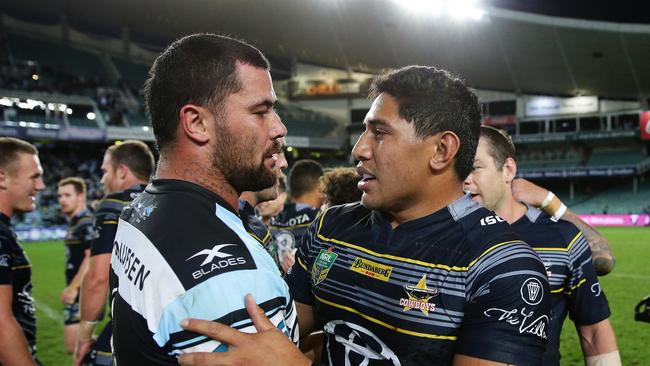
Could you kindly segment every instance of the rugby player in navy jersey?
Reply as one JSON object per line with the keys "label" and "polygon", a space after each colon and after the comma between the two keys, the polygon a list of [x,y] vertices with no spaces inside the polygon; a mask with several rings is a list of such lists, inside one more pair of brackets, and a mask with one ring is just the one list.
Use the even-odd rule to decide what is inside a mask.
{"label": "rugby player in navy jersey", "polygon": [[309,226],[317,217],[323,201],[319,180],[323,173],[323,168],[321,164],[311,159],[303,159],[295,162],[289,174],[290,202],[286,203],[280,213],[271,219],[270,227],[272,234],[276,237],[281,261],[292,266],[295,261],[294,256],[296,245]]}
{"label": "rugby player in navy jersey", "polygon": [[74,363],[78,366],[84,364],[88,357],[90,365],[111,365],[113,361],[111,342],[112,325],[108,322],[95,341],[93,334],[96,324],[102,316],[106,301],[109,285],[109,277],[110,261],[119,217],[123,208],[143,191],[153,172],[155,164],[153,154],[147,145],[140,141],[128,140],[109,147],[104,155],[102,166],[103,175],[101,179],[105,196],[99,203],[93,215],[94,238],[91,243],[91,255],[88,269],[82,280],[80,306],[81,310],[79,331],[75,348]]}
{"label": "rugby player in navy jersey", "polygon": [[19,243],[16,235],[11,226],[10,220],[13,215],[20,212],[30,212],[35,210],[36,193],[44,189],[43,172],[38,156],[38,150],[32,145],[25,141],[9,137],[0,137],[0,323],[2,327],[0,331],[0,364],[6,366],[18,366],[41,365],[36,356],[36,322],[31,280],[31,264]]}
{"label": "rugby player in navy jersey", "polygon": [[550,283],[552,307],[548,333],[549,341],[544,357],[544,365],[560,365],[559,343],[562,324],[568,313],[574,322],[579,335],[586,365],[621,365],[614,333],[609,320],[610,312],[607,300],[596,276],[587,240],[578,228],[570,222],[556,218],[516,200],[512,193],[512,182],[516,174],[515,148],[510,138],[503,132],[490,126],[482,126],[480,139],[472,172],[465,181],[465,189],[471,192],[473,199],[498,214],[497,219],[505,219],[524,241],[533,247],[544,263]]}
{"label": "rugby player in navy jersey", "polygon": [[[364,121],[365,127],[353,150],[362,179],[358,186],[363,192],[361,203],[331,207],[318,218],[303,237],[289,280],[298,308],[301,335],[319,328],[324,329],[326,339],[320,361],[328,365],[540,365],[545,350],[549,319],[548,282],[543,264],[535,252],[492,212],[481,207],[463,192],[463,181],[471,171],[479,137],[480,117],[477,98],[462,82],[445,71],[430,67],[410,66],[378,76],[371,86],[372,105]],[[306,361],[261,320],[253,305],[247,308],[263,332],[252,335],[241,334],[221,325],[192,320],[182,322],[186,329],[209,334],[232,344],[235,349],[224,355],[187,355],[181,358],[181,365],[303,365]],[[271,339],[276,347],[267,347]]]}
{"label": "rugby player in navy jersey", "polygon": [[61,212],[66,218],[68,222],[68,229],[64,239],[66,258],[65,269],[66,285],[61,294],[61,301],[64,305],[64,343],[67,353],[73,353],[79,326],[80,315],[79,300],[79,289],[89,261],[91,241],[94,235],[92,221],[92,213],[87,209],[86,198],[87,189],[84,179],[76,177],[67,177],[58,182],[57,194]]}
{"label": "rugby player in navy jersey", "polygon": [[561,218],[574,224],[584,235],[587,239],[592,255],[595,270],[598,276],[604,276],[612,272],[616,262],[616,260],[608,240],[600,232],[583,220],[569,208],[567,208],[554,193],[525,179],[517,178],[512,182],[512,189],[514,197],[518,200],[539,208],[552,215],[559,210],[564,212]]}

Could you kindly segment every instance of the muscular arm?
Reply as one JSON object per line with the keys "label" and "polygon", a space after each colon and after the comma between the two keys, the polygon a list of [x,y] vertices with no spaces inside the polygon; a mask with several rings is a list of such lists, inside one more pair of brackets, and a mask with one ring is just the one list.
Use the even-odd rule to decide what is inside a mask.
{"label": "muscular arm", "polygon": [[84,258],[77,272],[73,278],[70,283],[63,291],[61,295],[61,299],[64,304],[70,304],[74,303],[78,293],[81,286],[82,279],[88,269],[90,253],[90,249],[86,249],[84,252]]}
{"label": "muscular arm", "polygon": [[107,295],[109,284],[110,254],[99,254],[94,256],[90,257],[88,269],[82,281],[81,290],[81,320],[90,321],[96,321],[99,317],[104,307]]}
{"label": "muscular arm", "polygon": [[305,338],[315,330],[315,319],[313,306],[297,302],[296,301],[296,306],[301,340]]}
{"label": "muscular arm", "polygon": [[577,326],[577,330],[579,335],[582,349],[585,357],[595,356],[617,351],[617,346],[614,332],[609,319],[607,319],[592,325],[582,326]]}
{"label": "muscular arm", "polygon": [[0,285],[0,324],[2,324],[2,330],[0,333],[0,364],[7,366],[11,366],[36,365],[31,355],[28,343],[20,326],[13,314],[12,309],[12,301],[13,297],[11,285]]}
{"label": "muscular arm", "polygon": [[[611,272],[615,264],[615,258],[612,253],[610,245],[607,239],[591,226],[582,220],[579,216],[569,209],[566,212],[562,217],[562,219],[569,221],[578,227],[584,234],[589,244],[596,272],[599,276],[603,276]],[[517,200],[528,204],[535,207],[540,207],[547,195],[549,191],[529,181],[520,178],[513,180],[512,187],[513,194]]]}

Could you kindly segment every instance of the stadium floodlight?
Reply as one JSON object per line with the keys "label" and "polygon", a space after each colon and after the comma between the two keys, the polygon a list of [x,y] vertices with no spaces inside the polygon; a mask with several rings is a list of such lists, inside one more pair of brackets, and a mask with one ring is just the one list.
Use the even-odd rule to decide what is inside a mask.
{"label": "stadium floodlight", "polygon": [[74,111],[70,108],[68,108],[64,111],[69,115],[71,115],[73,112]]}
{"label": "stadium floodlight", "polygon": [[39,75],[35,74],[33,74],[32,77],[33,80],[35,81],[39,80]]}
{"label": "stadium floodlight", "polygon": [[88,120],[95,120],[96,116],[95,113],[91,112],[88,112],[86,116]]}
{"label": "stadium floodlight", "polygon": [[7,107],[12,107],[13,105],[13,103],[9,98],[3,97],[1,98],[0,99],[0,105]]}
{"label": "stadium floodlight", "polygon": [[405,7],[415,14],[425,14],[438,16],[443,15],[458,20],[464,20],[469,19],[478,21],[482,19],[486,12],[485,10],[480,9],[477,0],[392,0],[395,2]]}

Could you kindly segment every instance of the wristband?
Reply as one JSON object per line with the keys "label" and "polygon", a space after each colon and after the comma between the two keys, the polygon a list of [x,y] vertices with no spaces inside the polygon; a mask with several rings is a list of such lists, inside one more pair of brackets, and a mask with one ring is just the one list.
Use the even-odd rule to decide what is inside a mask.
{"label": "wristband", "polygon": [[585,360],[585,364],[588,366],[620,366],[621,362],[620,355],[618,350],[612,352],[604,354],[594,356],[586,357]]}
{"label": "wristband", "polygon": [[87,341],[91,340],[97,323],[97,321],[80,320],[79,326],[78,337],[79,341]]}
{"label": "wristband", "polygon": [[546,197],[542,203],[541,202],[540,208],[543,209],[549,205],[555,196],[555,194],[551,191],[549,190]]}
{"label": "wristband", "polygon": [[553,215],[553,219],[554,218],[557,220],[561,219],[561,218],[565,213],[567,210],[567,206],[562,203],[560,207]]}

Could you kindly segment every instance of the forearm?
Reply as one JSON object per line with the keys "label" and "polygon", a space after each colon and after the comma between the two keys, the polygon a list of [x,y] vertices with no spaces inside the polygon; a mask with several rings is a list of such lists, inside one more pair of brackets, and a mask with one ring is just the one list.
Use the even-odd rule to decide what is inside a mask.
{"label": "forearm", "polygon": [[28,343],[20,326],[13,316],[5,316],[0,320],[3,329],[0,333],[0,364],[6,366],[13,366],[36,365],[31,355],[31,352]]}
{"label": "forearm", "polygon": [[597,274],[601,276],[608,274],[613,270],[615,263],[615,258],[613,254],[608,240],[595,229],[583,220],[576,214],[568,209],[562,218],[574,224],[582,231],[588,242],[591,250],[595,269]]}
{"label": "forearm", "polygon": [[579,326],[578,330],[581,346],[585,357],[590,357],[610,353],[618,350],[613,329],[609,320],[605,320],[593,325],[585,326]]}
{"label": "forearm", "polygon": [[81,289],[81,312],[80,316],[81,320],[90,321],[94,321],[98,320],[105,305],[108,288],[108,281],[102,278],[98,278],[91,273],[93,272],[89,272],[83,277]]}
{"label": "forearm", "polygon": [[85,256],[79,268],[79,269],[73,278],[68,286],[69,287],[76,288],[80,288],[82,283],[82,280],[84,276],[88,269],[89,263],[89,256]]}

